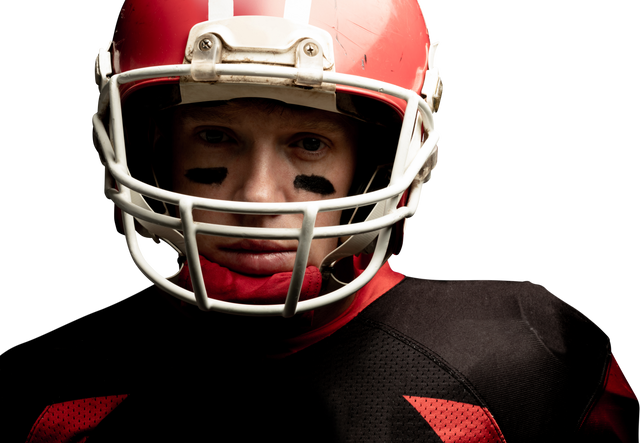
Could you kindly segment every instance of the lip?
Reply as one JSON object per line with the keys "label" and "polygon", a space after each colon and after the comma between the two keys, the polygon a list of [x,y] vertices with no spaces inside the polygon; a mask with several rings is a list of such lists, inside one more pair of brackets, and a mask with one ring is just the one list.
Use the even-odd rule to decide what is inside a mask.
{"label": "lip", "polygon": [[228,244],[219,246],[213,259],[217,263],[234,271],[245,274],[254,275],[270,275],[281,272],[287,272],[292,270],[296,254],[296,248],[288,245],[284,245],[278,242],[249,240],[245,239]]}
{"label": "lip", "polygon": [[226,251],[256,253],[266,253],[289,252],[296,252],[296,247],[284,245],[278,242],[243,239],[244,240],[236,241],[227,245],[222,245],[218,248]]}

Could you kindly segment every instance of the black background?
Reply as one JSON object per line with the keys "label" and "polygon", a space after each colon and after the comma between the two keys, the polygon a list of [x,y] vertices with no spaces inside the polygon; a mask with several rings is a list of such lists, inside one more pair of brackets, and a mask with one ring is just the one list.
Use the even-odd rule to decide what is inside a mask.
{"label": "black background", "polygon": [[[560,32],[564,18],[539,15],[529,10],[504,10],[424,3],[434,37],[444,40],[439,57],[447,86],[445,104],[437,123],[443,133],[442,162],[433,184],[426,189],[420,216],[412,222],[407,249],[395,266],[407,272],[443,277],[495,277],[528,278],[541,282],[590,313],[613,335],[619,357],[637,387],[640,382],[640,367],[637,360],[638,329],[635,323],[636,311],[637,244],[633,208],[637,203],[637,191],[632,187],[629,148],[616,137],[625,127],[619,124],[605,84],[597,81],[598,30],[590,28],[583,32]],[[13,299],[19,303],[6,311],[10,321],[18,319],[5,341],[17,350],[18,383],[29,384],[47,365],[23,371],[19,362],[44,342],[90,345],[93,336],[116,333],[123,325],[145,320],[138,296],[150,289],[129,264],[121,239],[111,233],[110,208],[100,195],[100,171],[90,146],[88,121],[95,96],[89,69],[97,45],[104,44],[113,31],[118,2],[89,2],[81,11],[57,7],[50,12],[48,40],[42,38],[41,68],[29,71],[35,85],[26,106],[16,106],[22,118],[19,155],[30,168],[21,171],[7,202],[11,215],[9,244],[17,259],[16,272],[10,274]]]}

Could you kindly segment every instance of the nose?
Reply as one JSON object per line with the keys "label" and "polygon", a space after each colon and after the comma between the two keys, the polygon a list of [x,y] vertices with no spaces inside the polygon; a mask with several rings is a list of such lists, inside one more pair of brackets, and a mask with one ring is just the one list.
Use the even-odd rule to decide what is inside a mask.
{"label": "nose", "polygon": [[[286,202],[286,190],[288,173],[285,160],[274,141],[269,140],[255,142],[245,148],[245,153],[237,159],[238,183],[234,197],[235,201],[252,202]],[[293,186],[291,181],[288,185]]]}

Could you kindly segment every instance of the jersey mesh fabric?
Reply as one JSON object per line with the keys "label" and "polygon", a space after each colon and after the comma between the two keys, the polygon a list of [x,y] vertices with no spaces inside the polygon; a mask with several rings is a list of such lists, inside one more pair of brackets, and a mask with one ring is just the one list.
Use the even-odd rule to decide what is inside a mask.
{"label": "jersey mesh fabric", "polygon": [[[142,386],[105,419],[97,430],[102,435],[91,435],[98,441],[198,441],[212,435],[226,441],[255,441],[274,439],[280,442],[325,442],[330,441],[373,442],[378,441],[442,443],[442,427],[433,428],[405,397],[420,397],[455,402],[471,412],[485,406],[463,378],[428,350],[408,340],[400,340],[368,321],[356,319],[326,339],[283,359],[254,359],[237,348],[215,354],[213,359],[190,351],[172,359],[172,367],[161,370],[165,375],[146,386]],[[163,382],[167,373],[175,373],[176,367],[205,369],[208,383],[188,383],[193,389],[181,389]],[[473,432],[466,432],[466,437],[491,435],[493,427],[489,420],[480,421],[466,413],[450,416],[448,429],[464,429],[468,419],[472,417]]]}
{"label": "jersey mesh fabric", "polygon": [[[320,342],[315,350],[313,378],[316,390],[322,393],[328,414],[328,421],[334,423],[335,441],[394,441],[402,442],[419,441],[441,443],[448,430],[459,429],[460,441],[493,443],[502,441],[498,427],[483,411],[483,405],[470,386],[435,355],[409,341],[404,342],[378,328],[373,323],[357,321],[348,325],[325,342]],[[431,426],[414,403],[407,398],[428,398],[440,404],[457,404],[460,413],[452,413],[448,418],[448,426]],[[493,436],[493,439],[473,439],[477,436]],[[472,418],[472,431],[464,430]],[[477,411],[486,418],[480,421]],[[306,350],[300,353],[300,357],[306,357]]]}

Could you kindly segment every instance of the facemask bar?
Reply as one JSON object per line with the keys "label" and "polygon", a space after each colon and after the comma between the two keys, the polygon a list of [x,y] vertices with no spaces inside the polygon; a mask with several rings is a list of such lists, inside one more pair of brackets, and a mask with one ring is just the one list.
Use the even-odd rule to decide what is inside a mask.
{"label": "facemask bar", "polygon": [[[266,316],[281,315],[287,317],[334,303],[350,295],[365,285],[384,263],[392,227],[395,223],[414,214],[416,210],[423,180],[435,165],[438,135],[433,128],[433,118],[431,110],[421,97],[414,92],[391,84],[351,75],[325,72],[322,82],[373,90],[408,101],[389,186],[371,193],[321,201],[273,203],[253,203],[226,201],[187,196],[151,186],[135,179],[129,174],[126,163],[119,85],[146,79],[185,76],[190,74],[190,65],[172,65],[134,70],[113,76],[101,94],[98,113],[94,116],[93,121],[100,151],[107,170],[106,194],[122,211],[126,238],[133,259],[144,275],[165,291],[188,303],[197,304],[202,310],[212,310],[241,315]],[[285,303],[273,305],[246,305],[207,298],[199,262],[195,237],[197,233],[243,238],[266,239],[297,239],[298,245],[292,280]],[[297,302],[312,239],[349,236],[364,232],[378,232],[378,242],[369,265],[362,274],[342,288],[310,300]],[[155,226],[180,237],[180,230],[186,236],[185,246],[173,245],[187,255],[193,282],[194,293],[181,288],[156,272],[144,259],[137,244],[134,218],[142,224]],[[250,228],[193,222],[193,209],[200,209],[247,214],[304,214],[301,229],[287,228]],[[317,212],[336,211],[369,205],[384,201],[385,208],[381,217],[349,225],[314,227]],[[257,77],[297,78],[296,68],[270,66],[216,65],[218,75],[249,75]],[[134,202],[136,193],[180,207],[181,219],[157,213]],[[401,147],[413,145],[421,138],[422,126],[430,135],[419,149],[413,148],[411,153]],[[395,208],[406,189],[410,190],[407,206]],[[108,113],[110,118],[110,138],[102,121]]]}

